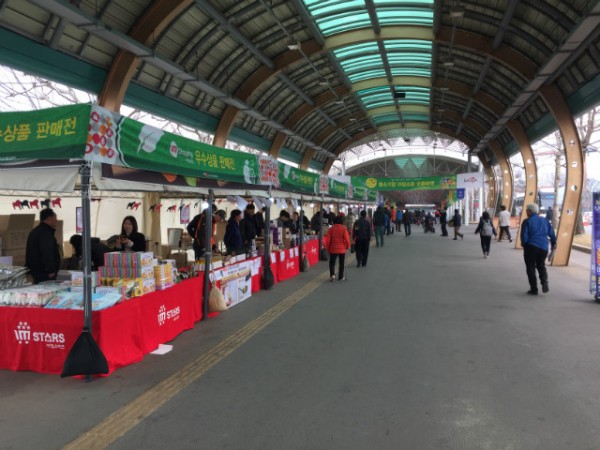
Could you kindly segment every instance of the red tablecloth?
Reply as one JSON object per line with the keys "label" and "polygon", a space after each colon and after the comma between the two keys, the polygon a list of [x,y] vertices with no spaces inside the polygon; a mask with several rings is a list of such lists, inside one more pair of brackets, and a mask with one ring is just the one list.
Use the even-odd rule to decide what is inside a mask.
{"label": "red tablecloth", "polygon": [[299,249],[297,248],[286,249],[278,252],[274,252],[276,256],[277,274],[277,281],[281,282],[288,279],[298,275],[299,271],[299,259],[296,253]]}
{"label": "red tablecloth", "polygon": [[318,240],[314,239],[308,241],[303,244],[303,249],[307,257],[310,266],[317,264],[319,260],[319,253]]}
{"label": "red tablecloth", "polygon": [[[183,331],[192,328],[195,322],[202,318],[201,302],[202,298],[203,276],[182,282],[165,291],[159,291],[126,301],[111,308],[93,312],[93,335],[108,360],[110,371],[140,361],[144,355],[156,349],[159,344],[170,341]],[[44,373],[60,374],[69,350],[81,333],[83,322],[83,311],[38,308],[0,307],[0,369],[29,370]],[[296,254],[297,248],[272,252],[271,267],[276,283],[290,278],[299,274],[299,258]],[[318,241],[308,241],[305,247],[311,266],[318,261]],[[262,289],[263,261],[259,270],[252,278],[252,293]]]}
{"label": "red tablecloth", "polygon": [[[182,282],[167,290],[154,292],[141,297],[132,299],[105,310],[93,312],[93,334],[108,361],[110,373],[118,368],[141,360],[144,355],[157,348],[160,343],[168,342],[183,331],[191,328],[202,316],[201,307],[203,276]],[[27,370],[45,373],[61,373],[63,364],[73,344],[80,334],[83,323],[83,311],[36,308],[0,307],[0,369]]]}

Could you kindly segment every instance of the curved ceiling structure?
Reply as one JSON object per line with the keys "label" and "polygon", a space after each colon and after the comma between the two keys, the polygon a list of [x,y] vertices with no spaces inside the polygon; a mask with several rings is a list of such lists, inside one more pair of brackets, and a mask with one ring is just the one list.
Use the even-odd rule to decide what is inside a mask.
{"label": "curved ceiling structure", "polygon": [[400,136],[453,136],[468,145],[468,151],[484,161],[497,161],[491,146],[498,144],[507,157],[520,150],[507,124],[518,123],[531,142],[557,127],[541,88],[551,85],[560,93],[575,116],[600,102],[600,0],[266,0],[5,0],[0,1],[0,63],[99,94],[101,104],[116,110],[125,103],[213,134],[216,146],[233,140],[314,169],[328,171],[336,158],[363,139],[376,140],[390,130]]}

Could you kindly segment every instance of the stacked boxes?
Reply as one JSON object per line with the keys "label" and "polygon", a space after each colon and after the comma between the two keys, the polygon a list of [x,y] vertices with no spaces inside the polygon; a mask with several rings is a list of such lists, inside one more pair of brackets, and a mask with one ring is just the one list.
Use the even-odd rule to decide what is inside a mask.
{"label": "stacked boxes", "polygon": [[[82,271],[70,271],[71,279],[71,291],[76,292],[83,292],[83,288],[84,274]],[[96,286],[100,285],[100,277],[98,272],[91,272],[91,277],[92,291]]]}
{"label": "stacked boxes", "polygon": [[111,252],[104,255],[105,266],[99,268],[98,272],[102,281],[102,285],[121,289],[124,298],[128,298],[142,295],[151,292],[155,291],[155,280],[153,267],[155,262],[154,256],[152,252]]}
{"label": "stacked boxes", "polygon": [[0,290],[0,306],[42,307],[52,300],[60,293],[66,290],[65,286],[55,285],[35,285],[22,288],[4,290]]}
{"label": "stacked boxes", "polygon": [[173,265],[167,262],[167,263],[154,266],[153,269],[153,273],[155,284],[156,290],[163,290],[173,286],[174,282],[175,282],[173,270]]}

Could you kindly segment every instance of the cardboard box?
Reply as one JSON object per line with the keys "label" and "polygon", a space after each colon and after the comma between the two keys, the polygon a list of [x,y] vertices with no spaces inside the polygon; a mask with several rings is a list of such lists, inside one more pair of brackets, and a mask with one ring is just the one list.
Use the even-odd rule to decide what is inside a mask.
{"label": "cardboard box", "polygon": [[11,256],[13,259],[13,265],[18,266],[24,266],[25,264],[25,248],[21,248],[23,249],[7,249],[3,250],[3,256]]}
{"label": "cardboard box", "polygon": [[0,216],[0,236],[2,239],[2,249],[6,256],[9,256],[6,250],[25,249],[28,235],[34,227],[35,219],[35,214],[12,214],[10,215],[4,215]]}
{"label": "cardboard box", "polygon": [[218,241],[223,241],[227,224],[227,222],[218,222],[216,223],[215,236],[215,240]]}
{"label": "cardboard box", "polygon": [[175,261],[176,267],[181,268],[181,267],[185,267],[188,265],[187,258],[187,253],[183,252],[179,253],[170,253],[167,258]]}

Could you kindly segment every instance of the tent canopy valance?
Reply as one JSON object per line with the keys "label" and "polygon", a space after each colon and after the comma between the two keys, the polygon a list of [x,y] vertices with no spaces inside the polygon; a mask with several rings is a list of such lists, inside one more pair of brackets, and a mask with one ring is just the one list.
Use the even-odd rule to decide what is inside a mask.
{"label": "tent canopy valance", "polygon": [[[69,161],[62,170],[54,165],[57,190],[71,190],[74,169],[66,168],[84,160],[93,162],[95,166],[102,166],[100,179],[94,170],[94,179],[97,184],[111,184],[106,180],[118,180],[137,183],[138,189],[147,191],[178,190],[187,192],[222,191],[248,191],[254,195],[273,189],[296,194],[360,201],[376,201],[376,191],[451,189],[456,188],[456,175],[413,179],[382,178],[358,176],[332,177],[299,169],[275,160],[266,155],[258,155],[221,148],[176,135],[126,117],[97,105],[86,103],[26,112],[0,113],[0,162],[4,173],[8,174],[15,163],[31,160],[30,169],[40,160],[42,166],[49,167],[48,160]],[[23,177],[7,175],[7,182],[23,183]],[[47,172],[41,177],[35,177],[42,183],[52,177]]]}
{"label": "tent canopy valance", "polygon": [[217,147],[173,134],[134,120],[94,104],[79,104],[26,112],[0,113],[0,163],[8,163],[26,160],[58,160],[79,159],[109,165],[113,173],[110,177],[146,182],[140,178],[150,178],[149,173],[155,173],[152,184],[205,189],[218,188],[265,191],[270,188],[307,195],[326,195],[341,199],[349,198],[347,185],[324,175],[320,175],[289,166],[264,155],[258,155]]}

